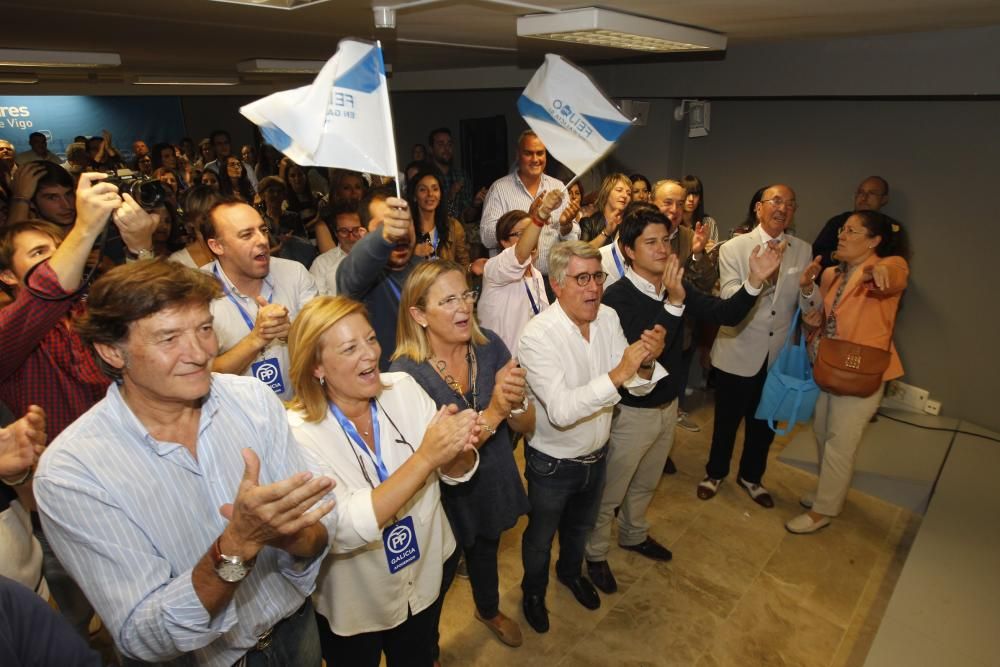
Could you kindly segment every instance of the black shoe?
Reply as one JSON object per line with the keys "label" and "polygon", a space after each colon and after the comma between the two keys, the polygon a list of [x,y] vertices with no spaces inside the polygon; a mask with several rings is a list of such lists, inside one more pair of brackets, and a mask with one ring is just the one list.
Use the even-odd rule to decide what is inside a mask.
{"label": "black shoe", "polygon": [[569,578],[564,578],[560,576],[559,581],[569,588],[578,602],[585,607],[592,610],[598,609],[601,603],[600,598],[592,583],[584,577],[580,576]]}
{"label": "black shoe", "polygon": [[636,545],[619,545],[624,549],[636,552],[648,558],[659,561],[666,562],[672,560],[672,552],[668,549],[649,537],[641,543]]}
{"label": "black shoe", "polygon": [[677,469],[674,463],[670,457],[668,457],[663,470],[664,474],[673,475],[677,473]]}
{"label": "black shoe", "polygon": [[545,606],[544,596],[539,595],[526,595],[523,600],[522,604],[524,615],[529,625],[538,633],[546,633],[549,629],[549,622],[548,613]]}
{"label": "black shoe", "polygon": [[606,560],[602,561],[587,561],[587,569],[589,578],[598,589],[607,594],[614,594],[617,590],[617,582]]}

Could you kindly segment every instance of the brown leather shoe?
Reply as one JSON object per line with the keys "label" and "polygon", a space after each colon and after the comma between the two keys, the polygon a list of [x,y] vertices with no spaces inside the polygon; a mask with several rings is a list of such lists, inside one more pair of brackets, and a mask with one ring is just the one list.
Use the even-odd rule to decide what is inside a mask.
{"label": "brown leather shoe", "polygon": [[519,647],[523,642],[523,637],[518,623],[506,616],[501,611],[492,619],[484,619],[476,609],[475,614],[475,618],[481,622],[493,632],[502,643],[512,647]]}

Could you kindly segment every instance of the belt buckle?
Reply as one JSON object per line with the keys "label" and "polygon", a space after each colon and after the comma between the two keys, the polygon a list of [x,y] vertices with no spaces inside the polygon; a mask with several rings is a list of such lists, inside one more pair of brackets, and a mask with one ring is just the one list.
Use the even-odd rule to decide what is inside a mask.
{"label": "belt buckle", "polygon": [[266,650],[271,645],[273,637],[274,628],[271,627],[257,638],[257,642],[254,650],[261,651]]}

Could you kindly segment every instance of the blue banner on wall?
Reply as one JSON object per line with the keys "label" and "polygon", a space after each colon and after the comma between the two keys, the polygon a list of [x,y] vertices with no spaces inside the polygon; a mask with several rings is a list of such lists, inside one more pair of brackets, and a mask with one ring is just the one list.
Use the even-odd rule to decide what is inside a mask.
{"label": "blue banner on wall", "polygon": [[0,138],[11,141],[18,152],[29,150],[28,137],[33,132],[40,132],[47,137],[49,150],[64,158],[67,147],[76,136],[100,136],[105,129],[111,132],[114,145],[126,159],[132,158],[132,143],[140,138],[150,146],[158,142],[177,143],[186,134],[180,97],[86,96],[0,96]]}

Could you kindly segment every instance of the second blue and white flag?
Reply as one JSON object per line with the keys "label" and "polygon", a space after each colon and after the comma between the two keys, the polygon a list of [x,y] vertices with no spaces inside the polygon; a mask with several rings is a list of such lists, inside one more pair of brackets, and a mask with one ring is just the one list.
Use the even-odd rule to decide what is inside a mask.
{"label": "second blue and white flag", "polygon": [[553,155],[577,175],[586,171],[612,149],[623,134],[632,124],[634,120],[625,116],[584,71],[558,55],[547,54],[544,64],[539,68],[518,100],[518,110]]}
{"label": "second blue and white flag", "polygon": [[356,171],[395,177],[397,173],[395,146],[382,52],[378,44],[354,39],[343,39],[338,45],[337,52],[324,66],[311,85],[273,94],[241,108],[241,113],[260,128],[265,140],[300,165],[344,168]]}

